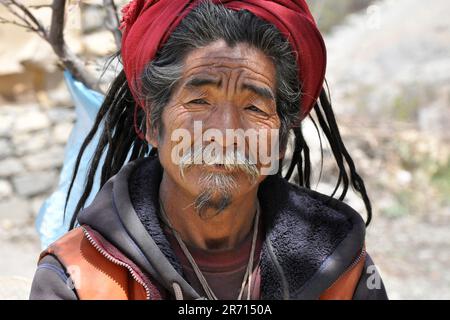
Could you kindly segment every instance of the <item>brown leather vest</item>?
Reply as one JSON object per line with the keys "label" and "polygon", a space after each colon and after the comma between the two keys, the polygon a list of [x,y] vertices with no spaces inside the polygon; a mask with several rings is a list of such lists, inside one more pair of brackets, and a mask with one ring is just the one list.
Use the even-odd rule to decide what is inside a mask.
{"label": "brown leather vest", "polygon": [[[163,299],[165,295],[160,286],[153,280],[144,275],[132,262],[122,255],[118,258],[119,251],[97,233],[87,227],[79,227],[70,231],[41,253],[39,260],[49,254],[54,255],[65,268],[70,276],[79,299],[84,300],[142,300],[149,299],[156,300]],[[328,289],[321,294],[320,300],[351,300],[362,272],[365,260],[365,250],[360,256]],[[92,233],[101,238],[100,242],[95,242],[91,237]],[[105,249],[105,244],[109,249]]]}

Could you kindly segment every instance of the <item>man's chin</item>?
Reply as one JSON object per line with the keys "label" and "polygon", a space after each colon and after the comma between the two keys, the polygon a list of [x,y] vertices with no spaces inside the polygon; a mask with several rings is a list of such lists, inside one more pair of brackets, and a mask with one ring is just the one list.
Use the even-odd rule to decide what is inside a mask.
{"label": "man's chin", "polygon": [[197,195],[194,205],[195,209],[200,217],[207,219],[215,216],[219,214],[226,209],[230,205],[232,201],[232,197],[230,193],[226,193],[215,191],[212,189],[207,189]]}

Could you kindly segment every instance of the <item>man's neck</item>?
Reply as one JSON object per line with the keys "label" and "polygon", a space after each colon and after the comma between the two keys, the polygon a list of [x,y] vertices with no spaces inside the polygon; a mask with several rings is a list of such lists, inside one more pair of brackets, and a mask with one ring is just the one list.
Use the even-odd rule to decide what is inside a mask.
{"label": "man's neck", "polygon": [[235,197],[227,208],[226,208],[218,214],[214,215],[215,208],[207,208],[206,215],[210,218],[201,218],[194,208],[195,197],[184,192],[168,175],[164,173],[161,183],[159,193],[161,201],[168,218],[172,225],[179,233],[184,242],[191,246],[207,250],[222,250],[235,248],[246,236],[251,231],[256,210],[257,196],[257,186],[247,193]]}

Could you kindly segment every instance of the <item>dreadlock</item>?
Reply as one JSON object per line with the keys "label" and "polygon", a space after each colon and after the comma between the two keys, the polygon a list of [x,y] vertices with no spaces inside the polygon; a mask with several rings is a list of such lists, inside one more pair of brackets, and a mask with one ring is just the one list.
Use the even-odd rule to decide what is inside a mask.
{"label": "dreadlock", "polygon": [[[365,185],[363,180],[357,171],[353,160],[343,142],[335,117],[329,97],[328,83],[327,86],[327,91],[323,88],[320,94],[319,101],[315,104],[314,109],[316,115],[321,129],[328,141],[335,160],[338,167],[338,179],[335,188],[330,197],[334,197],[340,187],[342,188],[339,200],[344,200],[349,188],[350,184],[361,196],[366,208],[367,214],[366,226],[368,226],[372,218],[372,210],[371,203],[366,190]],[[299,185],[310,189],[311,164],[310,157],[310,151],[300,126],[292,129],[295,138],[294,143],[294,148],[291,161],[286,172],[285,179],[289,180],[294,172],[297,167],[297,176],[295,180]],[[313,118],[310,115],[310,119],[314,125],[318,134],[320,140],[321,160],[322,158],[321,170],[319,176],[319,182],[321,177],[323,164],[323,149],[322,142],[317,125]]]}
{"label": "dreadlock", "polygon": [[[296,60],[289,43],[273,25],[262,20],[247,10],[234,11],[217,4],[203,2],[186,16],[172,33],[165,45],[161,48],[153,61],[149,62],[142,74],[142,94],[145,100],[152,127],[147,129],[162,131],[161,115],[172,93],[172,89],[180,78],[184,57],[194,49],[206,46],[216,40],[224,39],[231,48],[238,43],[248,43],[259,49],[272,59],[276,68],[277,90],[276,94],[277,112],[281,120],[280,135],[280,147],[285,148],[289,136],[293,135],[294,144],[291,158],[283,177],[283,161],[289,160],[282,160],[277,174],[288,180],[295,176],[294,182],[303,187],[310,188],[311,166],[310,151],[300,126],[295,125],[298,121],[298,107],[301,101],[301,86],[299,82]],[[124,72],[122,70],[111,84],[91,129],[84,141],[78,154],[66,199],[66,209],[85,150],[98,134],[98,143],[92,157],[85,181],[84,189],[78,201],[70,223],[70,229],[75,226],[79,211],[83,209],[92,191],[97,170],[101,169],[100,188],[128,162],[151,155],[157,154],[157,150],[138,137],[133,126],[135,111],[138,126],[145,134],[146,128],[146,115],[141,108],[137,108]],[[372,215],[371,204],[362,178],[358,174],[354,163],[342,140],[331,105],[328,90],[322,89],[320,96],[314,108],[318,124],[310,117],[319,135],[323,166],[323,150],[319,126],[328,141],[339,171],[336,186],[330,198],[342,187],[339,199],[343,201],[351,185],[361,196],[367,211],[366,226],[370,223]],[[120,57],[119,51],[114,57]],[[101,161],[103,165],[99,168]]]}

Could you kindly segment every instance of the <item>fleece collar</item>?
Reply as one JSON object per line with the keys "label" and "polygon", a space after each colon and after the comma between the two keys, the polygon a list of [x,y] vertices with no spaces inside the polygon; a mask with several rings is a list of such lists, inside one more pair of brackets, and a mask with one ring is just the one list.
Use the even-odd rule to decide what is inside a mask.
{"label": "fleece collar", "polygon": [[[365,232],[364,222],[358,213],[344,203],[307,189],[298,187],[277,176],[269,176],[260,186],[258,193],[266,235],[261,254],[261,291],[262,299],[317,299],[351,264],[363,247]],[[99,232],[138,265],[150,274],[169,291],[173,291],[172,283],[177,282],[182,288],[185,298],[194,299],[200,297],[182,277],[182,268],[162,230],[159,218],[158,193],[163,170],[157,157],[148,157],[128,164],[104,186],[90,206],[80,213],[79,222],[90,226]]]}

